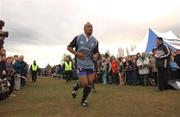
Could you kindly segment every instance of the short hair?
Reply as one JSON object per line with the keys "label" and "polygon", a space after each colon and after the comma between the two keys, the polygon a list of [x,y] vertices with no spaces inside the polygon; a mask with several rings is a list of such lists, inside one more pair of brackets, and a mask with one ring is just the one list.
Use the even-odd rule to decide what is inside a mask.
{"label": "short hair", "polygon": [[180,49],[177,49],[176,52],[179,51],[180,51]]}
{"label": "short hair", "polygon": [[151,50],[153,51],[152,52],[156,51],[158,49],[155,48]]}
{"label": "short hair", "polygon": [[18,55],[14,55],[14,57],[20,57]]}
{"label": "short hair", "polygon": [[88,25],[93,25],[89,22],[87,22],[84,24],[84,28]]}
{"label": "short hair", "polygon": [[163,42],[163,38],[162,37],[158,37],[155,39],[157,39],[162,42]]}
{"label": "short hair", "polygon": [[5,23],[3,20],[0,20],[0,27],[2,27],[6,24]]}

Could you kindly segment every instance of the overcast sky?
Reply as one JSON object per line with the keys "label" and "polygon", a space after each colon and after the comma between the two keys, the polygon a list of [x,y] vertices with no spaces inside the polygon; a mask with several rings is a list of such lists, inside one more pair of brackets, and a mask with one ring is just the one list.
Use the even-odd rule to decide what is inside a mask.
{"label": "overcast sky", "polygon": [[166,32],[170,30],[174,32],[176,35],[180,35],[180,0],[0,0],[0,19],[6,20],[5,30],[9,30],[10,36],[5,41],[5,47],[7,51],[7,55],[22,54],[25,56],[25,60],[30,64],[31,64],[33,60],[37,60],[37,63],[42,67],[49,63],[52,65],[60,63],[61,56],[65,53],[68,53],[66,47],[73,38],[75,36],[83,32],[83,25],[88,21],[92,23],[94,27],[93,35],[96,37],[100,44],[100,52],[104,53],[108,48],[112,54],[116,54],[119,46],[125,48],[135,44],[137,45],[141,42],[149,28],[153,28],[155,30],[159,32]]}

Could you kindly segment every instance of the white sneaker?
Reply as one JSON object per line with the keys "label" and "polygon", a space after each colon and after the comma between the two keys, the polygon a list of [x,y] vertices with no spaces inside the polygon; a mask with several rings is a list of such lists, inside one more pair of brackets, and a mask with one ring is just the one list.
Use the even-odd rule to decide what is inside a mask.
{"label": "white sneaker", "polygon": [[10,96],[11,97],[15,97],[16,95],[12,93]]}
{"label": "white sneaker", "polygon": [[86,99],[84,102],[81,102],[81,106],[86,107],[88,106],[88,103]]}
{"label": "white sneaker", "polygon": [[77,95],[77,91],[72,91],[72,95],[73,99],[75,99]]}

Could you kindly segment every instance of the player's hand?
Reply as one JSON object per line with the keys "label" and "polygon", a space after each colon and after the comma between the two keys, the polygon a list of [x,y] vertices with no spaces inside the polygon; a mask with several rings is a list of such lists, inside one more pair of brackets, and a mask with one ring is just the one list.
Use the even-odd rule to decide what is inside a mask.
{"label": "player's hand", "polygon": [[81,52],[76,52],[75,55],[77,58],[83,60],[85,58],[85,54]]}
{"label": "player's hand", "polygon": [[93,53],[93,59],[94,61],[98,61],[99,57],[99,53],[95,53],[94,55]]}

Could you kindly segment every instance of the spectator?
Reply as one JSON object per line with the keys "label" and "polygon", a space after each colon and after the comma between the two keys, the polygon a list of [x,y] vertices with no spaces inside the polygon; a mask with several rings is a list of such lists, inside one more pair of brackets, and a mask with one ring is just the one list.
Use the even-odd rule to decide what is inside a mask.
{"label": "spectator", "polygon": [[[19,77],[15,77],[14,82],[15,80],[15,83],[14,86],[15,84],[14,89],[16,90],[20,90],[20,78]],[[14,59],[12,65],[13,63],[13,67],[16,73],[15,67],[15,63],[19,60],[19,56],[18,55],[14,55]]]}
{"label": "spectator", "polygon": [[4,58],[1,54],[0,56],[0,101],[1,101],[7,98],[8,96],[8,90],[6,89],[8,89],[6,81],[8,81],[4,79],[6,79],[6,63]]}
{"label": "spectator", "polygon": [[14,86],[15,82],[14,77],[15,79],[15,72],[14,71],[12,61],[13,63],[13,57],[10,56],[6,58],[6,77],[7,77],[10,84],[9,91],[9,95],[11,96],[15,96],[15,94],[13,94]]}
{"label": "spectator", "polygon": [[149,59],[147,58],[145,53],[142,53],[142,55],[137,61],[137,65],[139,69],[140,80],[140,84],[146,86],[148,85],[148,81],[149,69]]}
{"label": "spectator", "polygon": [[97,63],[97,77],[98,77],[97,81],[98,83],[102,83],[102,75],[101,71],[102,65],[101,60],[103,59],[100,59]]}
{"label": "spectator", "polygon": [[[21,55],[14,65],[14,68],[16,72],[20,78],[18,79],[17,77],[18,81],[17,79],[17,88],[16,86],[17,89],[15,90],[20,90],[20,87],[24,87],[26,82],[26,76],[25,78],[26,74],[25,75],[26,71],[27,65],[26,61],[25,63],[23,59],[25,58],[23,57],[25,56]],[[18,86],[19,82],[20,84],[20,86]]]}
{"label": "spectator", "polygon": [[37,78],[37,74],[39,70],[39,68],[35,60],[34,59],[33,63],[30,68],[32,77],[32,82],[36,82]]}
{"label": "spectator", "polygon": [[132,85],[133,84],[132,77],[132,67],[133,69],[132,64],[132,56],[130,56],[126,58],[125,66],[126,76],[126,81],[128,85]]}
{"label": "spectator", "polygon": [[63,66],[65,78],[67,83],[71,81],[73,74],[73,66],[72,62],[69,57],[66,56],[64,59],[65,62],[64,62]]}
{"label": "spectator", "polygon": [[[176,50],[176,55],[174,59],[174,60],[177,64],[179,68],[180,66],[180,50]],[[180,68],[178,69],[177,70],[177,79],[180,79]]]}
{"label": "spectator", "polygon": [[152,55],[150,55],[150,64],[151,74],[150,74],[152,78],[155,82],[155,85],[157,85],[157,68],[155,62],[156,64],[156,60],[155,55],[157,50],[155,49],[152,50]]}
{"label": "spectator", "polygon": [[5,47],[3,47],[4,43],[5,37],[8,37],[8,32],[3,32],[3,27],[5,26],[5,22],[2,20],[0,20],[0,50]]}
{"label": "spectator", "polygon": [[156,59],[156,66],[158,70],[158,91],[162,91],[168,89],[168,85],[169,69],[169,61],[170,51],[167,45],[164,44],[163,41],[162,37],[157,37],[156,39],[157,51],[155,55]]}
{"label": "spectator", "polygon": [[5,76],[3,75],[6,74],[6,70],[5,72],[6,68],[5,62],[6,64],[4,57],[0,55],[0,77],[2,80]]}
{"label": "spectator", "polygon": [[113,83],[117,84],[118,86],[119,82],[119,64],[115,57],[112,57],[112,63],[111,61],[112,69],[112,79]]}
{"label": "spectator", "polygon": [[171,54],[170,63],[170,72],[171,80],[173,80],[177,79],[177,71],[179,68],[179,67],[175,61],[174,60],[174,56],[176,55]]}
{"label": "spectator", "polygon": [[103,60],[101,70],[102,74],[102,78],[103,84],[107,84],[107,74],[108,76],[107,69],[107,60],[105,60],[107,59]]}
{"label": "spectator", "polygon": [[124,69],[123,58],[119,58],[118,61],[119,59],[119,78],[120,84],[124,84]]}
{"label": "spectator", "polygon": [[138,85],[139,83],[138,72],[138,68],[136,62],[137,62],[136,57],[137,56],[135,56],[132,61],[132,84],[134,85]]}
{"label": "spectator", "polygon": [[112,80],[112,66],[110,58],[106,58],[107,70],[107,80],[108,84],[112,84],[113,83]]}

